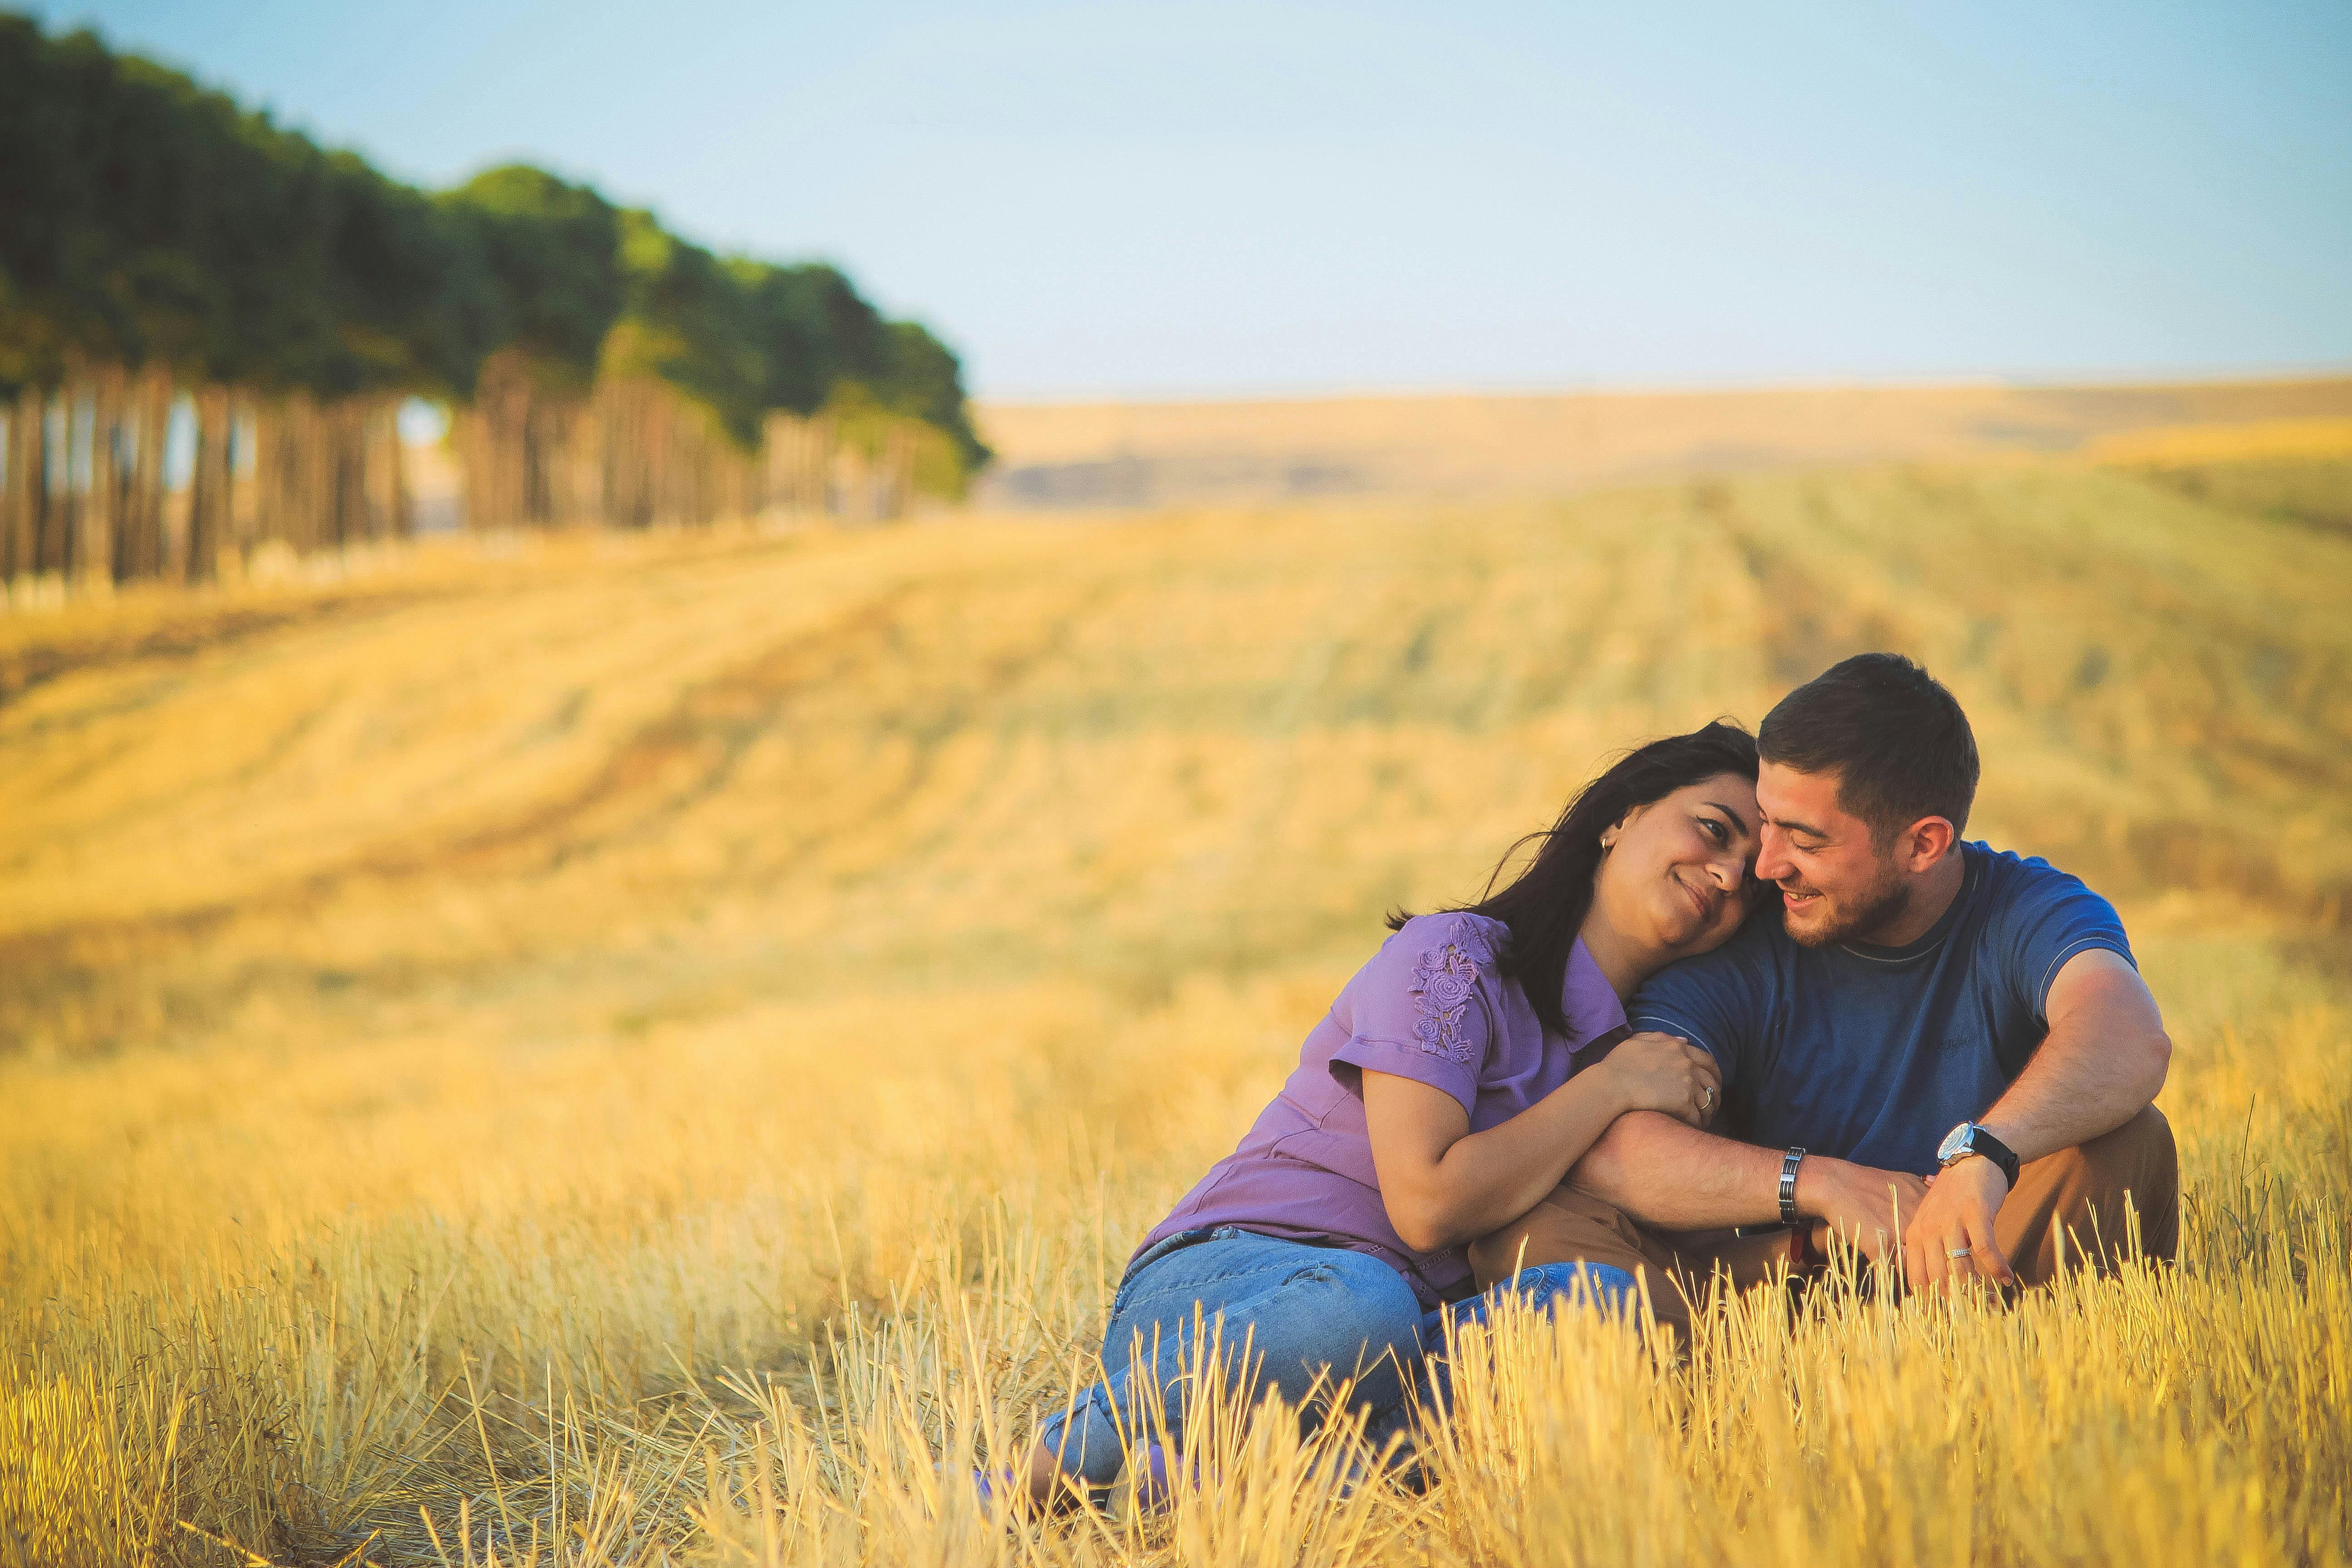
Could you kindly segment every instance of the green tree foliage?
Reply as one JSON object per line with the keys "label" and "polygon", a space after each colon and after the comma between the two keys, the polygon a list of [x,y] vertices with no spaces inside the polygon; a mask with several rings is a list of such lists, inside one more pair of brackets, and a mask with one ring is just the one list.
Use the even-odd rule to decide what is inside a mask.
{"label": "green tree foliage", "polygon": [[748,445],[756,438],[766,368],[752,324],[750,299],[731,270],[708,251],[665,232],[648,213],[634,210],[622,214],[619,255],[625,296],[625,312],[604,346],[604,372],[656,375],[709,407],[729,432]]}
{"label": "green tree foliage", "polygon": [[971,424],[959,362],[955,355],[923,326],[911,321],[888,322],[887,371],[878,384],[887,402],[895,411],[934,426],[950,438],[967,472],[976,470],[992,455],[979,438]]}
{"label": "green tree foliage", "polygon": [[835,268],[724,259],[663,229],[650,213],[615,208],[594,191],[522,164],[492,169],[438,196],[390,181],[352,153],[331,152],[164,67],[112,52],[88,31],[49,38],[29,18],[0,13],[0,388],[58,383],[76,361],[165,364],[190,379],[335,396],[389,390],[464,397],[488,353],[518,348],[553,386],[580,390],[599,374],[655,375],[707,407],[739,442],[755,441],[765,411],[817,412],[854,384],[865,404],[935,426],[967,471],[987,457],[971,430],[955,357],[919,326],[886,321]]}
{"label": "green tree foliage", "polygon": [[925,422],[948,438],[964,472],[978,468],[991,455],[971,427],[960,364],[951,352],[918,323],[887,321],[837,268],[820,263],[784,267],[740,259],[730,264],[740,285],[750,296],[751,322],[764,364],[763,405],[806,415],[848,403]]}
{"label": "green tree foliage", "polygon": [[73,356],[132,364],[162,361],[194,378],[310,389],[328,396],[387,388],[462,392],[486,347],[496,304],[476,246],[437,216],[430,197],[388,180],[350,153],[332,153],[149,61],[112,56],[88,32],[46,40],[26,18],[0,16],[0,373],[13,381],[53,382]]}
{"label": "green tree foliage", "polygon": [[595,374],[605,337],[619,317],[625,300],[625,284],[620,263],[621,215],[595,192],[527,165],[511,164],[488,170],[438,199],[451,221],[469,234],[489,278],[488,303],[495,315],[481,335],[486,342],[520,346],[557,378],[584,386]]}
{"label": "green tree foliage", "polygon": [[751,299],[753,318],[769,368],[764,395],[771,405],[806,415],[824,405],[835,384],[845,380],[872,384],[883,376],[886,358],[886,327],[881,316],[840,271],[823,263],[782,267],[740,260],[733,265],[737,279]]}

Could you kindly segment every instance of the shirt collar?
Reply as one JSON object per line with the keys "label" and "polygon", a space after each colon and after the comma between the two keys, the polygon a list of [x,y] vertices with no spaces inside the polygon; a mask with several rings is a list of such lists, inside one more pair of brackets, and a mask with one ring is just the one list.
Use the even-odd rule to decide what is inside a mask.
{"label": "shirt collar", "polygon": [[1928,931],[1910,943],[1895,949],[1856,942],[1839,943],[1839,950],[1852,957],[1879,963],[1901,963],[1932,953],[1946,942],[1976,891],[1983,862],[1977,852],[1978,847],[1964,841],[1960,846],[1964,872],[1962,888],[1956,892],[1950,903]]}
{"label": "shirt collar", "polygon": [[1627,1021],[1623,1005],[1580,937],[1573,943],[1565,972],[1562,1005],[1569,1026],[1568,1044],[1571,1053],[1580,1050],[1601,1036],[1626,1026]]}

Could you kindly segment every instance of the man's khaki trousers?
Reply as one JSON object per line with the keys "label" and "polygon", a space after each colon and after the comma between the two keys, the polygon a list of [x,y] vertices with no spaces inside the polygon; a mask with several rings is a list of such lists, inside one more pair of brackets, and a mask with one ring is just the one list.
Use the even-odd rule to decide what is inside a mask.
{"label": "man's khaki trousers", "polygon": [[[2179,1203],[2177,1153],[2168,1124],[2151,1106],[2107,1134],[2025,1164],[1996,1218],[1996,1237],[2021,1284],[2045,1284],[2063,1267],[2105,1268],[2128,1253],[2127,1234],[2136,1223],[2141,1256],[2170,1261],[2177,1250]],[[1481,1288],[1508,1278],[1520,1267],[1579,1261],[1616,1267],[1643,1279],[1657,1318],[1681,1332],[1688,1330],[1691,1302],[1703,1300],[1710,1280],[1720,1274],[1735,1290],[1768,1282],[1782,1268],[1800,1275],[1811,1267],[1802,1232],[1782,1231],[1742,1238],[1727,1232],[1675,1233],[1645,1227],[1612,1205],[1563,1185],[1517,1223],[1472,1246],[1469,1257]]]}

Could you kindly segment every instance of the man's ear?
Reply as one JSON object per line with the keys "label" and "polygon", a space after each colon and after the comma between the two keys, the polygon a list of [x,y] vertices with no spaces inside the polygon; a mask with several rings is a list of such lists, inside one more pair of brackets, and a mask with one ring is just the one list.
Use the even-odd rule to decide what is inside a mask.
{"label": "man's ear", "polygon": [[1903,869],[1916,876],[1929,870],[1952,850],[1957,841],[1957,831],[1950,820],[1938,816],[1928,816],[1912,823],[1898,835],[1895,847],[1896,858]]}

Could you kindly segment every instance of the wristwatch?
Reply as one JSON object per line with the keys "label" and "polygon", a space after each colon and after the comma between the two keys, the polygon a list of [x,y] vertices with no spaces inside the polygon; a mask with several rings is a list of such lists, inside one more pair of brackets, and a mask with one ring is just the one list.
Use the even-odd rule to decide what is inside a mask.
{"label": "wristwatch", "polygon": [[2005,1144],[1979,1125],[1966,1121],[1948,1132],[1936,1151],[1938,1166],[1947,1167],[1973,1155],[1988,1158],[2000,1169],[2011,1189],[2016,1185],[2020,1163],[2017,1155]]}

